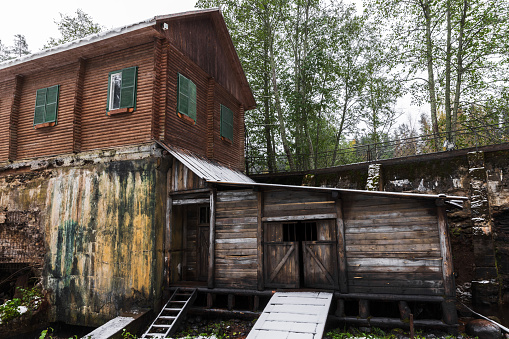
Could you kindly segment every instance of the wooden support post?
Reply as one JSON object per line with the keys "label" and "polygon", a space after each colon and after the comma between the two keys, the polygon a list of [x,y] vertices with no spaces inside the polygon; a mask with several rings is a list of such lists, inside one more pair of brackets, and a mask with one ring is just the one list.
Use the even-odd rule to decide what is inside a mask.
{"label": "wooden support post", "polygon": [[339,287],[341,293],[348,293],[347,274],[346,255],[345,232],[345,226],[343,218],[343,210],[342,201],[340,198],[336,200],[337,228],[337,242],[339,258],[338,262],[339,266]]}
{"label": "wooden support post", "polygon": [[20,111],[21,93],[24,79],[22,75],[16,75],[14,82],[14,87],[12,92],[11,101],[9,121],[9,130],[8,159],[12,161],[16,160],[17,156],[18,134],[18,124]]}
{"label": "wooden support post", "polygon": [[457,313],[454,302],[455,298],[455,284],[453,270],[452,254],[447,223],[447,217],[444,199],[437,199],[436,203],[437,207],[438,223],[440,244],[440,248],[442,257],[442,267],[444,286],[445,301],[442,303],[443,317],[444,322],[449,325],[457,324]]}
{"label": "wooden support post", "polygon": [[368,300],[362,299],[360,300],[359,301],[359,317],[363,319],[366,319],[370,317],[369,302]]}
{"label": "wooden support post", "polygon": [[260,297],[256,295],[257,296],[254,296],[253,308],[253,312],[257,312],[259,308]]}
{"label": "wooden support post", "polygon": [[84,80],[85,76],[86,60],[85,58],[79,58],[76,76],[75,91],[74,96],[73,119],[73,152],[77,153],[81,151],[82,131],[82,127],[81,118],[82,114],[83,94]]}
{"label": "wooden support post", "polygon": [[235,303],[235,298],[234,294],[228,294],[228,310],[230,310],[230,311],[234,309]]}
{"label": "wooden support post", "polygon": [[338,317],[344,317],[345,315],[345,301],[342,299],[338,298],[337,300],[337,304],[335,314]]}
{"label": "wooden support post", "polygon": [[258,202],[257,207],[258,211],[257,220],[257,274],[258,290],[264,290],[264,276],[263,272],[264,266],[263,240],[264,235],[262,217],[263,219],[263,192],[258,190],[257,195]]}
{"label": "wooden support post", "polygon": [[208,279],[208,288],[214,288],[214,275],[215,253],[215,217],[216,195],[216,191],[214,188],[210,193],[210,220],[209,243],[209,256]]}
{"label": "wooden support post", "polygon": [[411,313],[411,309],[409,307],[407,302],[405,301],[399,301],[398,305],[399,307],[400,316],[401,320],[406,321],[404,320],[408,321],[410,318]]}
{"label": "wooden support post", "polygon": [[211,309],[213,305],[213,294],[211,293],[207,293],[207,304],[206,308],[209,309]]}
{"label": "wooden support post", "polygon": [[409,318],[410,332],[410,339],[414,339],[414,323],[413,314],[410,314]]}
{"label": "wooden support post", "polygon": [[[167,288],[170,284],[170,264],[172,259],[171,252],[172,247],[171,246],[172,229],[174,225],[173,225],[171,221],[173,209],[172,206],[172,198],[169,194],[167,197],[166,221],[165,230],[164,235],[165,233],[164,254],[164,267],[165,281]],[[169,183],[168,180],[171,180],[171,167],[167,175],[167,183]],[[168,187],[169,190],[169,184]]]}

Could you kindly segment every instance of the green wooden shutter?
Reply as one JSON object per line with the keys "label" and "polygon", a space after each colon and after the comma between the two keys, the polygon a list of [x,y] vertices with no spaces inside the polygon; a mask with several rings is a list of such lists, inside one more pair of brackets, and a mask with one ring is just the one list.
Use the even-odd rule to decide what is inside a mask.
{"label": "green wooden shutter", "polygon": [[228,107],[221,105],[221,123],[220,130],[221,136],[233,141],[233,111],[228,108]]}
{"label": "green wooden shutter", "polygon": [[184,114],[196,121],[196,85],[190,80],[183,76],[184,75],[179,74],[178,81],[178,98],[177,109],[179,113]]}
{"label": "green wooden shutter", "polygon": [[136,97],[137,67],[131,67],[122,70],[122,78],[120,98],[120,108],[131,108],[135,107]]}
{"label": "green wooden shutter", "polygon": [[36,95],[36,102],[35,107],[34,120],[33,124],[35,125],[43,123],[45,119],[46,111],[45,104],[46,106],[46,95],[47,89],[45,88],[37,90]]}
{"label": "green wooden shutter", "polygon": [[189,86],[189,107],[188,116],[192,118],[195,122],[196,120],[196,114],[197,116],[196,107],[197,107],[196,98],[197,96],[196,85],[191,81],[188,82]]}
{"label": "green wooden shutter", "polygon": [[57,118],[58,103],[59,91],[59,85],[58,85],[47,88],[46,95],[46,113],[45,117],[44,122],[56,122]]}

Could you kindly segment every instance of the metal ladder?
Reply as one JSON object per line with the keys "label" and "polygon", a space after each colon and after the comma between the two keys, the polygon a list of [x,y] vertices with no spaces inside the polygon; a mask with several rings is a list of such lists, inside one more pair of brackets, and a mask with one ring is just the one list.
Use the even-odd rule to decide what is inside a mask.
{"label": "metal ladder", "polygon": [[157,317],[147,330],[140,338],[165,338],[174,333],[178,326],[178,324],[182,319],[187,311],[188,307],[192,305],[197,295],[196,288],[188,292],[177,288],[171,297],[162,309]]}

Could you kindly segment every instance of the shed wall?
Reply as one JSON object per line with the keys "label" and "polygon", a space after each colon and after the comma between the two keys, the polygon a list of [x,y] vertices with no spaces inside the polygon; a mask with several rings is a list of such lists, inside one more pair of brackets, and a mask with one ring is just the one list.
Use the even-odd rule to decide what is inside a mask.
{"label": "shed wall", "polygon": [[215,282],[217,287],[226,287],[237,288],[256,289],[257,285],[257,269],[258,265],[257,256],[257,227],[258,203],[257,194],[251,190],[241,190],[239,191],[226,191],[217,193],[215,257]]}
{"label": "shed wall", "polygon": [[415,199],[376,197],[372,197],[364,195],[343,195],[343,206],[345,230],[347,270],[349,292],[368,293],[386,293],[432,295],[444,295],[442,268],[442,263],[436,207],[434,201]]}

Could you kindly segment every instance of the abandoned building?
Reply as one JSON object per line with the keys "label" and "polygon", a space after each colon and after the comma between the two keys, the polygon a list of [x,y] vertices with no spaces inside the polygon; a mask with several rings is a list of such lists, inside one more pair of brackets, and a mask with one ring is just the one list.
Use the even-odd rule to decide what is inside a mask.
{"label": "abandoned building", "polygon": [[387,311],[376,313],[384,303],[396,303],[396,324],[403,324],[414,305],[430,302],[441,311],[439,318],[421,320],[421,324],[450,327],[456,325],[455,289],[446,213],[451,200],[466,200],[458,196],[364,191],[326,187],[289,186],[257,183],[244,174],[244,113],[256,105],[219,9],[211,9],[157,17],[0,64],[0,166],[0,224],[1,236],[0,269],[30,266],[40,275],[49,299],[51,320],[95,326],[134,308],[160,309],[168,289],[196,290],[207,309],[223,303],[231,310],[242,301],[254,310],[277,289],[330,291],[334,295],[332,313],[340,319],[366,325],[388,320]]}

